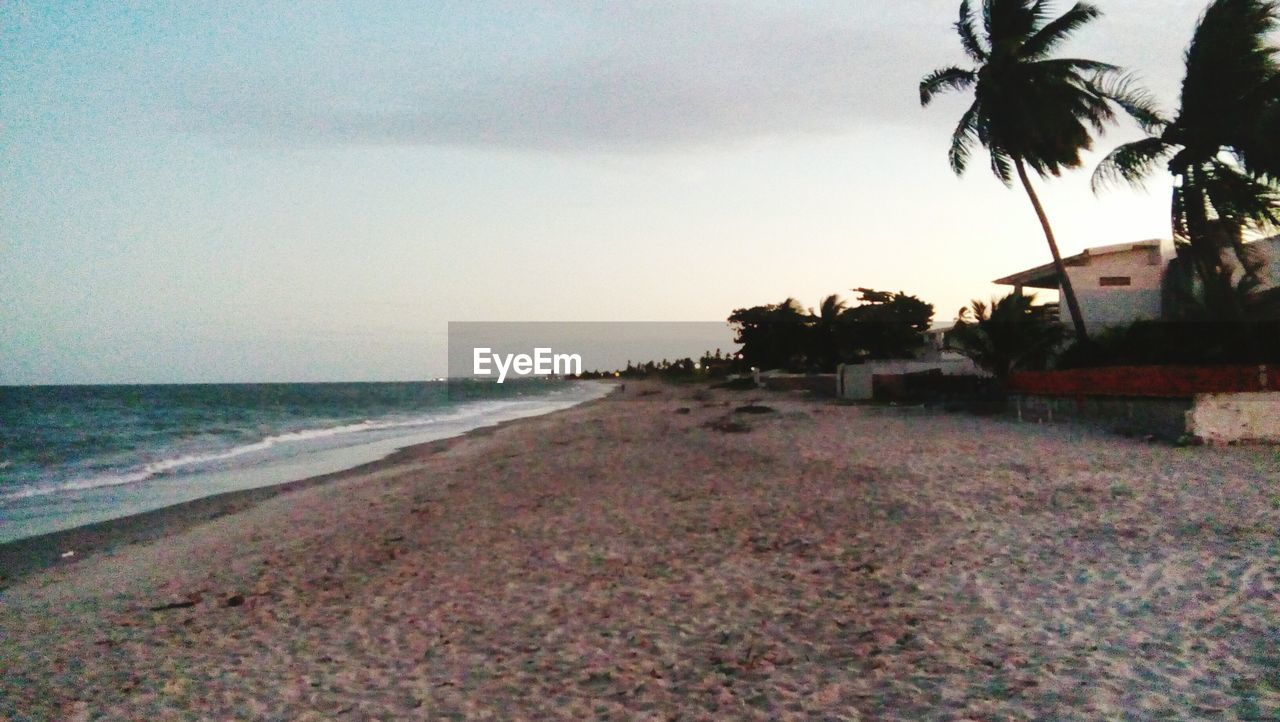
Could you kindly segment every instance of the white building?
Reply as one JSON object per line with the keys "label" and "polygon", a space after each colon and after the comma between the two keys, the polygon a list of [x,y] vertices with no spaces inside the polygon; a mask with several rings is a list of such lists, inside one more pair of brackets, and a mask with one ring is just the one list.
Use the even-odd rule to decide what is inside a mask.
{"label": "white building", "polygon": [[[1177,255],[1172,241],[1159,239],[1096,247],[1063,259],[1074,288],[1087,329],[1094,330],[1144,320],[1157,320],[1167,315],[1163,283],[1169,264]],[[1276,303],[1275,297],[1280,293],[1280,235],[1247,243],[1246,247],[1256,266],[1257,286],[1249,290],[1248,297],[1251,301]],[[1025,287],[1061,291],[1058,276],[1053,264],[1049,263],[995,280],[995,284],[1013,286],[1020,293]],[[1232,248],[1223,248],[1223,261],[1236,268],[1235,281],[1244,274]],[[1059,293],[1059,318],[1066,322],[1070,317],[1064,298]]]}
{"label": "white building", "polygon": [[[1168,264],[1175,256],[1173,241],[1164,240],[1148,240],[1138,242],[1095,247],[1063,259],[1079,303],[1087,329],[1096,329],[1125,324],[1140,320],[1154,320],[1162,317],[1162,283]],[[1060,281],[1053,262],[995,280],[994,284],[1014,286],[1020,294],[1025,287],[1060,291]],[[1059,316],[1065,323],[1071,316],[1060,293]]]}
{"label": "white building", "polygon": [[936,371],[949,376],[990,376],[987,372],[981,369],[970,359],[951,349],[947,343],[947,334],[953,330],[954,324],[934,325],[926,333],[926,342],[914,359],[896,359],[868,361],[858,364],[841,364],[837,370],[837,395],[844,399],[865,400],[873,398],[874,392],[873,377],[879,375],[897,375]]}

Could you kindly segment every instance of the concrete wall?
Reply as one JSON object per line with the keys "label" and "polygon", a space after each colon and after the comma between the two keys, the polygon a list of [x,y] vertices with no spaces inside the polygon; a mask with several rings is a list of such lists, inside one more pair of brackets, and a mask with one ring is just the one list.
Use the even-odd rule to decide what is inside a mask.
{"label": "concrete wall", "polygon": [[1040,422],[1082,422],[1129,434],[1152,434],[1170,440],[1190,436],[1211,444],[1236,443],[1280,443],[1280,391],[1198,394],[1193,398],[1170,398],[1095,396],[1046,396],[1014,394],[1008,398],[1008,412],[1023,421]]}
{"label": "concrete wall", "polygon": [[1256,392],[1249,393],[1200,394],[1196,396],[1194,406],[1186,413],[1186,432],[1209,443],[1226,443],[1235,441],[1280,443],[1280,392]]}
{"label": "concrete wall", "polygon": [[837,375],[837,392],[841,398],[856,400],[868,400],[873,398],[873,376],[924,372],[937,369],[948,375],[987,375],[966,358],[954,359],[943,359],[933,360],[893,360],[873,361],[861,364],[848,364],[840,366]]}
{"label": "concrete wall", "polygon": [[1068,397],[1013,394],[1008,398],[1009,412],[1022,421],[1037,422],[1055,422],[1066,421],[1081,422],[1128,434],[1152,434],[1171,440],[1181,437],[1185,432],[1186,415],[1192,407],[1191,399],[1132,398],[1116,397]]}
{"label": "concrete wall", "polygon": [[[1155,320],[1161,317],[1161,286],[1165,263],[1163,247],[1150,247],[1086,257],[1086,265],[1068,266],[1067,272],[1072,281],[1087,327],[1093,330],[1130,323],[1137,320]],[[1103,285],[1103,278],[1127,277],[1131,283],[1127,286]],[[1067,323],[1070,316],[1064,298],[1059,301],[1060,318]]]}
{"label": "concrete wall", "polygon": [[767,389],[774,391],[807,391],[816,396],[831,397],[836,396],[837,384],[837,376],[833,374],[779,374],[769,373],[760,375],[757,383]]}

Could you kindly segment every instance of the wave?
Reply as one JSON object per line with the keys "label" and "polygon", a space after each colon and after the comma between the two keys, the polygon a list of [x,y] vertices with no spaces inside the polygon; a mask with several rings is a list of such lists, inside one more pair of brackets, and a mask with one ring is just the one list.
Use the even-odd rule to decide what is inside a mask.
{"label": "wave", "polygon": [[428,416],[375,420],[367,419],[357,423],[301,429],[269,435],[257,441],[225,449],[177,455],[145,463],[132,470],[68,479],[0,492],[0,503],[54,494],[138,483],[166,475],[180,473],[266,451],[279,447],[382,431],[420,429],[482,417],[517,407],[543,404],[552,400],[544,396],[474,402],[454,409],[442,409]]}

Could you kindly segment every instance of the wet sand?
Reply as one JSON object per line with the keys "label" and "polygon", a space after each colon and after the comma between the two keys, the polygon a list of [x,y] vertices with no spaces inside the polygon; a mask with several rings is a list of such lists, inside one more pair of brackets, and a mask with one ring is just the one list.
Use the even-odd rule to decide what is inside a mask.
{"label": "wet sand", "polygon": [[[1272,447],[1179,448],[1110,436],[1090,429],[906,409],[841,406],[792,396],[629,384],[627,394],[406,453],[395,459],[213,513],[208,509],[111,551],[33,572],[0,593],[0,716],[39,719],[823,719],[1268,718],[1280,709],[1280,458]],[[769,409],[734,413],[751,402]]]}

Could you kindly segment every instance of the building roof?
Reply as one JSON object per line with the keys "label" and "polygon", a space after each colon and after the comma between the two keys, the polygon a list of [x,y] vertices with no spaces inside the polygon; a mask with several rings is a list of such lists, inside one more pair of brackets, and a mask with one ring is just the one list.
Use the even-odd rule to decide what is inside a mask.
{"label": "building roof", "polygon": [[[1058,275],[1052,262],[994,280],[993,284],[1058,290],[1059,286]],[[1147,250],[1160,247],[1162,241],[1158,239],[1102,246],[1086,249],[1080,253],[1063,259],[1064,266],[1087,266],[1090,258],[1095,257],[1138,250]]]}

